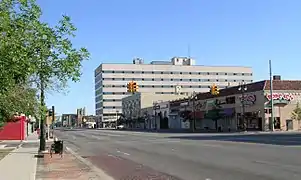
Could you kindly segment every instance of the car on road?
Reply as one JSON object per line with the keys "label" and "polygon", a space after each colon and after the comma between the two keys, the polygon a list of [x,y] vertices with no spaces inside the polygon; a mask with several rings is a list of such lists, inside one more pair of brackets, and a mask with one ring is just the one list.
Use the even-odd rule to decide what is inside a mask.
{"label": "car on road", "polygon": [[119,125],[118,127],[117,125],[117,129],[125,129],[125,126],[123,125]]}

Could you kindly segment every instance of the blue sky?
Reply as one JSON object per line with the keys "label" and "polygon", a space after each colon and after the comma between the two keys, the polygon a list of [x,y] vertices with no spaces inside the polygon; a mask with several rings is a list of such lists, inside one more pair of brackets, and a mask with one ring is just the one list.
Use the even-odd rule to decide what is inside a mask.
{"label": "blue sky", "polygon": [[94,69],[101,63],[130,63],[133,57],[141,57],[147,62],[154,60],[165,60],[175,56],[188,56],[188,43],[191,49],[191,56],[196,59],[197,64],[210,65],[241,65],[253,67],[254,75],[254,80],[268,79],[268,60],[272,59],[274,74],[281,74],[283,79],[300,79],[299,70],[301,66],[301,50],[301,20],[301,1],[295,0],[286,1],[282,0],[90,0],[86,1],[80,0],[37,0],[43,11],[42,20],[54,25],[64,13],[70,16],[78,29],[76,38],[73,42],[76,47],[87,47],[91,54],[90,60],[83,63],[83,75],[79,83],[71,83],[67,94],[48,94],[47,99],[48,106],[55,105],[58,113],[75,113],[76,108],[85,106],[89,114],[94,114]]}

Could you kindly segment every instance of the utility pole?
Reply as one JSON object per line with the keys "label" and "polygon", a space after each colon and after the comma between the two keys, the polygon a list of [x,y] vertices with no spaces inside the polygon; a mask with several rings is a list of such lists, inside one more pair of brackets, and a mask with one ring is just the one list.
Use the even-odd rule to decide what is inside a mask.
{"label": "utility pole", "polygon": [[271,110],[271,124],[272,122],[271,127],[271,131],[274,131],[274,110],[273,95],[273,85],[272,70],[272,64],[270,59],[269,61],[269,66],[270,82],[270,94],[271,100],[270,98]]}

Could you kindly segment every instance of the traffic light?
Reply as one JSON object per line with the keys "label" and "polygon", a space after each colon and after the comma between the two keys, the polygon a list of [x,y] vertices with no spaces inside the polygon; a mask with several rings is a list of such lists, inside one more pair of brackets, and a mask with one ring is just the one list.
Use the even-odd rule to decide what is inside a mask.
{"label": "traffic light", "polygon": [[133,89],[134,91],[133,86],[133,82],[129,82],[127,85],[127,92],[129,92],[133,93],[134,92]]}
{"label": "traffic light", "polygon": [[219,89],[215,84],[214,89],[215,95],[218,95],[219,93]]}
{"label": "traffic light", "polygon": [[138,84],[135,82],[133,82],[133,92],[138,92],[139,88]]}
{"label": "traffic light", "polygon": [[48,116],[51,117],[53,113],[51,108],[50,110],[49,108],[48,112]]}
{"label": "traffic light", "polygon": [[219,93],[219,89],[215,84],[211,86],[210,93],[213,95],[218,95]]}

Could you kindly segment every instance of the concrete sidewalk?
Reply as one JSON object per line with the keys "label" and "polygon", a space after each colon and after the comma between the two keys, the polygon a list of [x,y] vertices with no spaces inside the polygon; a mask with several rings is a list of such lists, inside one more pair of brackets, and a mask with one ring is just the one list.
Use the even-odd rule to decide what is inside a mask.
{"label": "concrete sidewalk", "polygon": [[34,156],[38,154],[38,144],[37,137],[38,137],[36,133],[32,133],[34,134],[29,135],[27,139],[28,140],[23,141],[23,143],[12,151],[0,161],[0,171],[1,179],[10,180],[34,180],[35,178],[37,163],[37,158]]}

